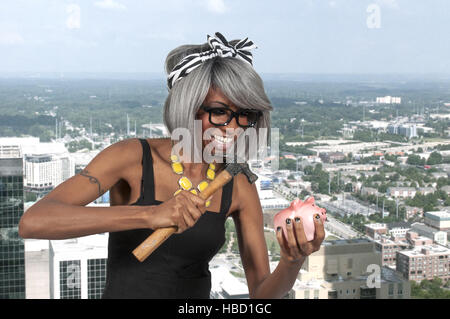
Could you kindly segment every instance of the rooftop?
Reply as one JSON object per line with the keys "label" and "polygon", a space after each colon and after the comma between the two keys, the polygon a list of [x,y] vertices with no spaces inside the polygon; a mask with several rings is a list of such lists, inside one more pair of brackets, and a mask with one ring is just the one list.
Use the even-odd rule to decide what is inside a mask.
{"label": "rooftop", "polygon": [[403,187],[388,187],[388,191],[402,191],[400,190],[407,191],[416,191],[416,188],[414,187],[405,187],[401,186]]}
{"label": "rooftop", "polygon": [[387,224],[383,223],[374,223],[370,224],[366,224],[365,227],[373,229],[383,229],[387,228]]}
{"label": "rooftop", "polygon": [[394,240],[386,236],[384,236],[378,239],[374,239],[373,242],[384,245],[394,245],[405,246],[409,246],[408,242],[405,240]]}
{"label": "rooftop", "polygon": [[230,296],[234,296],[245,295],[249,293],[247,285],[242,282],[237,278],[231,274],[228,268],[222,265],[215,267],[210,267],[212,282],[212,291],[219,291],[223,290],[225,292]]}
{"label": "rooftop", "polygon": [[397,228],[401,228],[408,229],[411,227],[411,223],[406,222],[402,221],[398,221],[400,222],[392,222],[388,224],[387,225],[390,230]]}
{"label": "rooftop", "polygon": [[450,255],[450,249],[447,248],[443,246],[437,244],[433,244],[429,245],[419,246],[411,250],[406,250],[398,252],[405,255],[409,257],[423,257],[427,255],[435,256],[440,255]]}
{"label": "rooftop", "polygon": [[446,211],[430,211],[423,214],[427,217],[434,220],[445,221],[450,221],[450,213]]}
{"label": "rooftop", "polygon": [[411,225],[411,226],[413,230],[417,230],[425,232],[434,233],[432,234],[439,232],[443,232],[436,229],[422,223],[416,222]]}
{"label": "rooftop", "polygon": [[321,244],[324,246],[328,246],[343,245],[352,244],[371,243],[372,241],[368,239],[364,238],[353,238],[351,239],[342,239],[330,241],[325,241]]}
{"label": "rooftop", "polygon": [[99,234],[81,237],[72,239],[62,240],[51,240],[50,243],[51,247],[55,254],[65,255],[78,254],[87,252],[92,251],[107,251],[108,241],[108,232],[103,234]]}

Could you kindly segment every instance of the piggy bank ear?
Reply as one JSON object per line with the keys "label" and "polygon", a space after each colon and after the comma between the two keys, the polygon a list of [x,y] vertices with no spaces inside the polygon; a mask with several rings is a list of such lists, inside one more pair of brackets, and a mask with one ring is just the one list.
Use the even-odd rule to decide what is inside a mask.
{"label": "piggy bank ear", "polygon": [[301,204],[301,200],[297,198],[295,199],[291,202],[290,206],[293,210],[300,202]]}
{"label": "piggy bank ear", "polygon": [[313,196],[309,196],[305,199],[305,203],[312,204],[316,203],[315,202],[315,200]]}

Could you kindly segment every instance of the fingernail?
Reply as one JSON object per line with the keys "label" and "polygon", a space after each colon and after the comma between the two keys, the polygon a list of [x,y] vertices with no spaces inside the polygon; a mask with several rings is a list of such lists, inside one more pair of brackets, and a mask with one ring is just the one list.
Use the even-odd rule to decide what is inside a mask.
{"label": "fingernail", "polygon": [[320,225],[321,221],[320,216],[318,215],[316,215],[315,218],[318,224],[319,223]]}
{"label": "fingernail", "polygon": [[295,217],[295,222],[298,223],[300,222],[300,218],[299,217]]}
{"label": "fingernail", "polygon": [[291,223],[291,219],[289,218],[286,219],[286,224],[290,225]]}
{"label": "fingernail", "polygon": [[278,227],[277,228],[277,232],[281,231],[282,228],[280,226]]}

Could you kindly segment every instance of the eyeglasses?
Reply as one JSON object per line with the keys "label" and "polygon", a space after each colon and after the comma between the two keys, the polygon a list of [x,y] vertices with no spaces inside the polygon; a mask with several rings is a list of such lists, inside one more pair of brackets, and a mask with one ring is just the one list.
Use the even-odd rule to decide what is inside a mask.
{"label": "eyeglasses", "polygon": [[208,113],[209,113],[209,122],[214,125],[219,126],[226,126],[232,121],[233,117],[236,118],[237,124],[241,127],[255,127],[259,118],[262,114],[262,112],[258,110],[246,109],[240,109],[239,111],[235,112],[230,109],[226,107],[219,107],[206,106],[202,105],[201,109]]}

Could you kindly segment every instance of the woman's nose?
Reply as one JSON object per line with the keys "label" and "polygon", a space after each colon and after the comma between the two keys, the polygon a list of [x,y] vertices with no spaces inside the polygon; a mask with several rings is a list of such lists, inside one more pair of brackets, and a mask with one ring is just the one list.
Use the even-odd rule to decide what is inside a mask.
{"label": "woman's nose", "polygon": [[231,120],[228,124],[229,125],[224,126],[225,130],[227,128],[237,129],[239,126],[237,122],[237,120],[236,116],[233,116]]}

